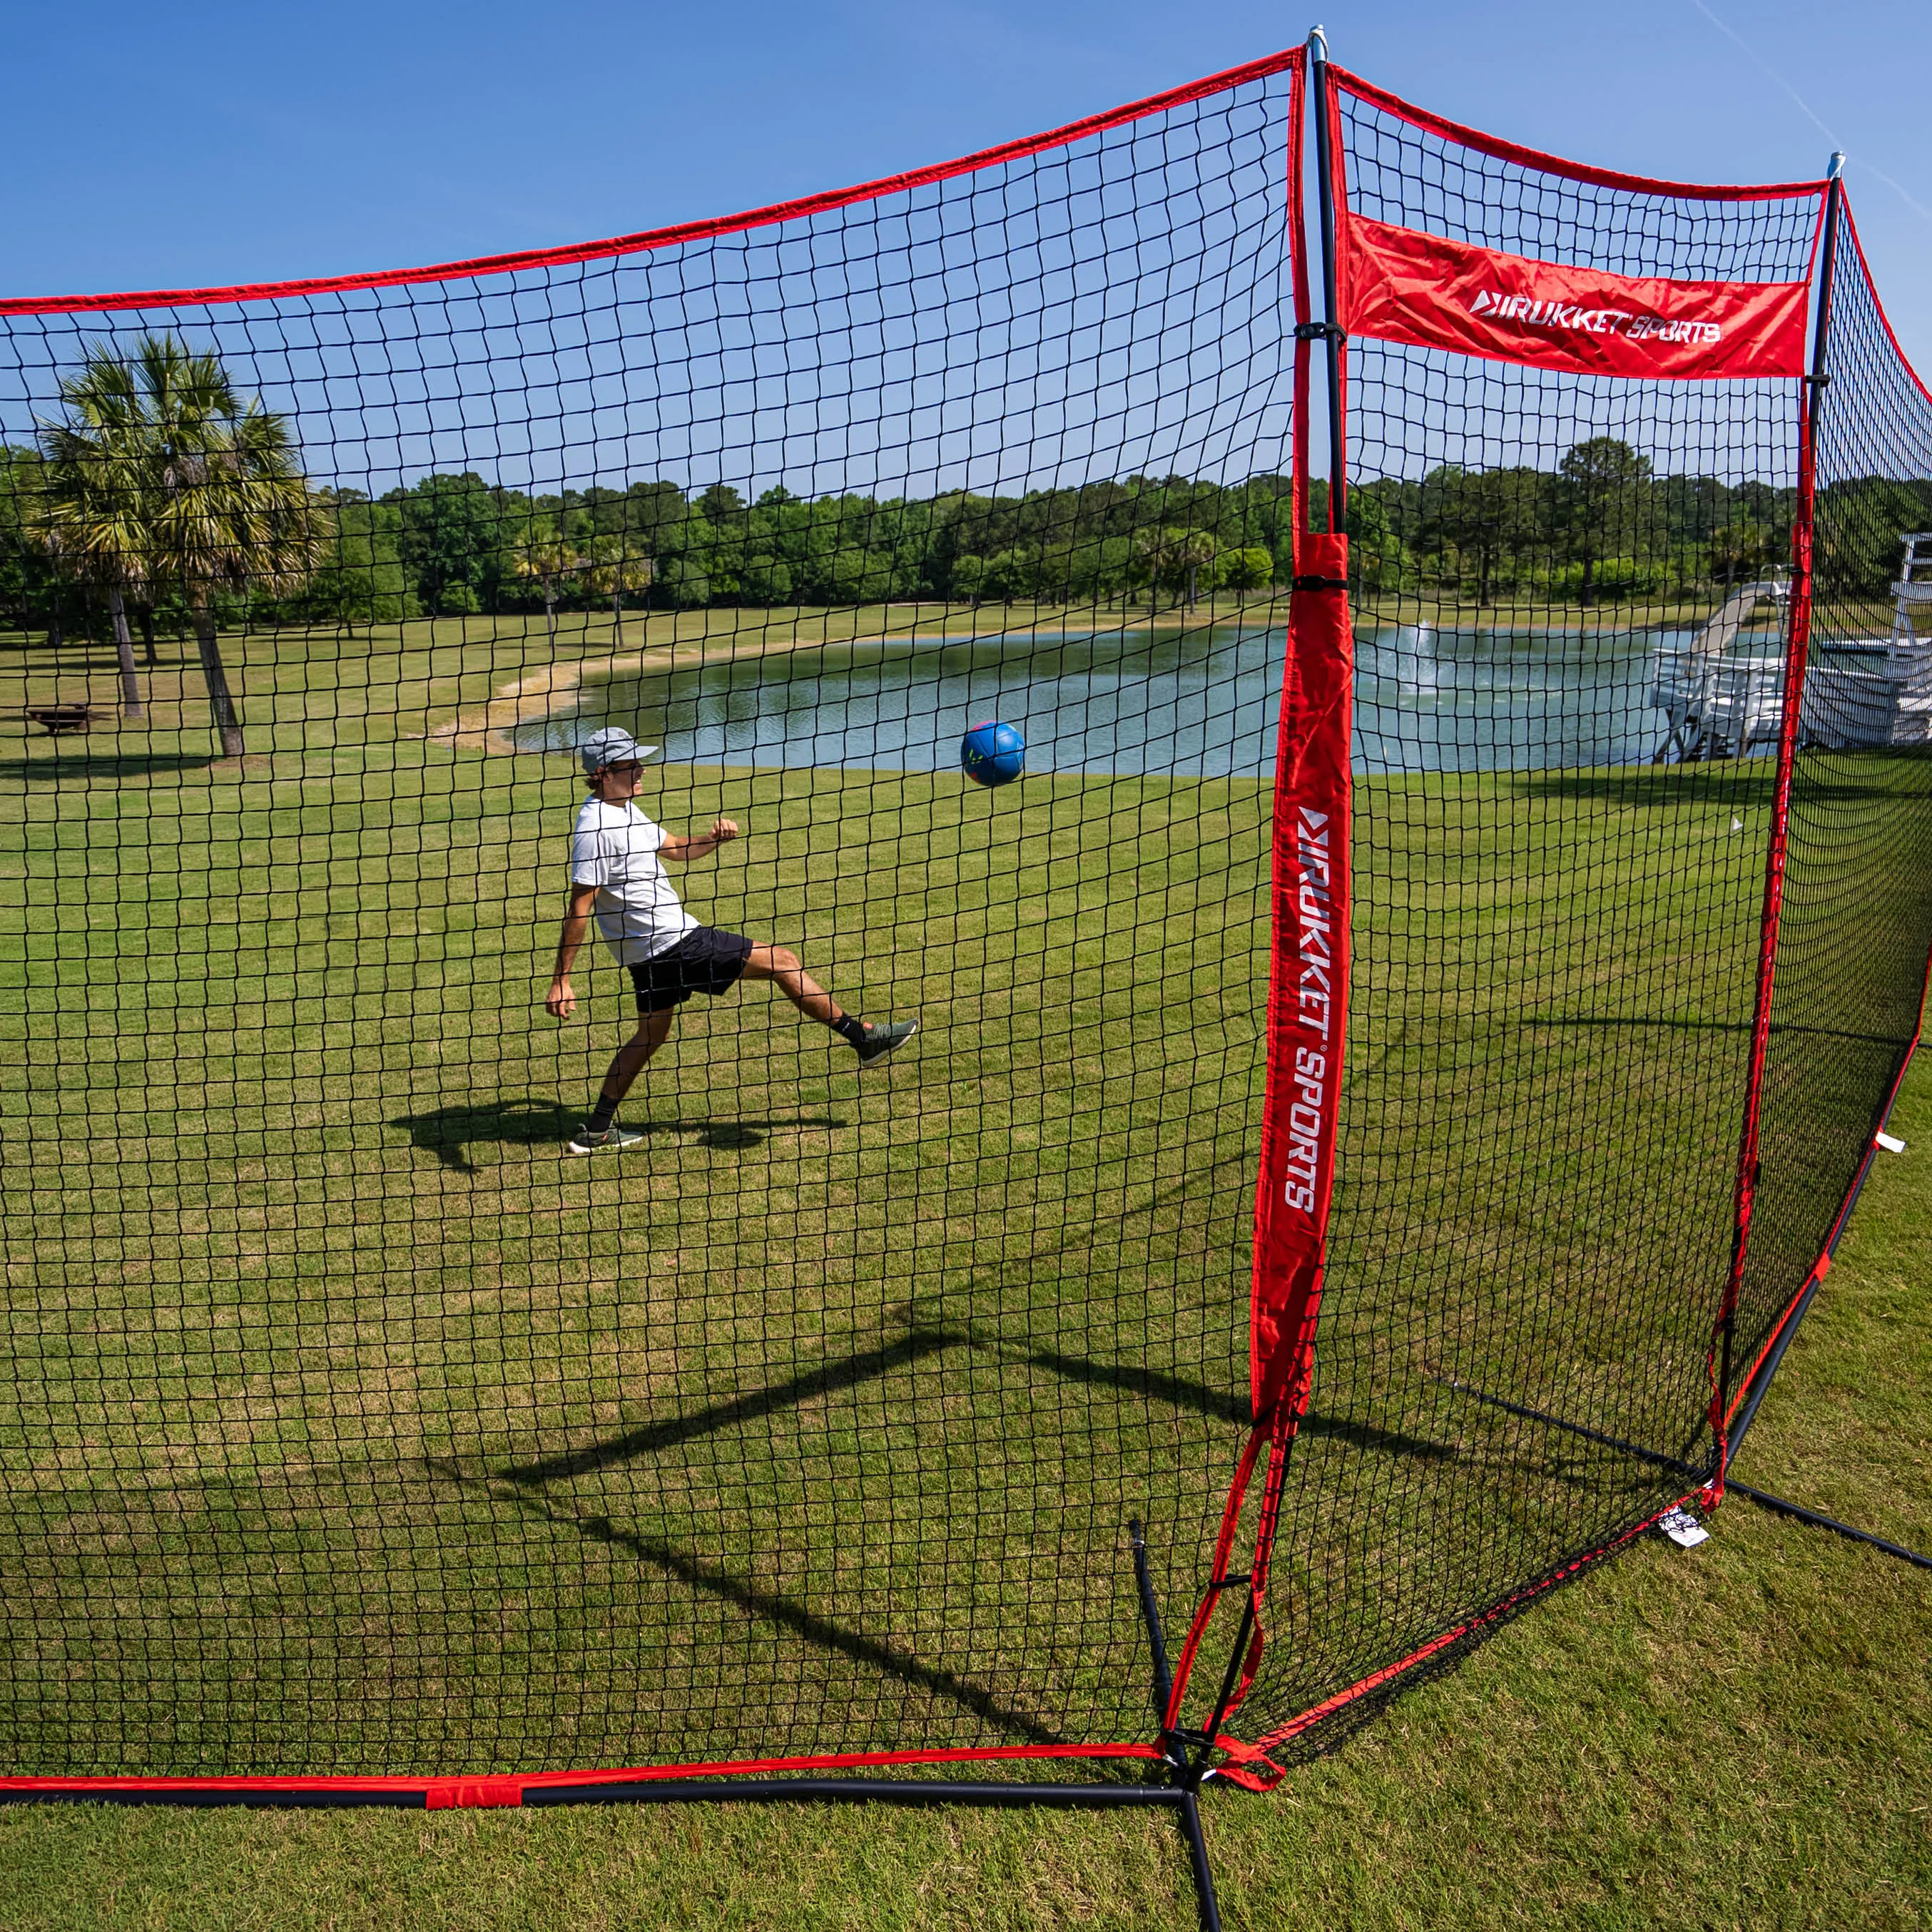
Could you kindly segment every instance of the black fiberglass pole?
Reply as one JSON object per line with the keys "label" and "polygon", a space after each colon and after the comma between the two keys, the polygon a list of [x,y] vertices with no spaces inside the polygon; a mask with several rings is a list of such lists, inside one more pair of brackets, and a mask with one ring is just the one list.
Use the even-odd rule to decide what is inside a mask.
{"label": "black fiberglass pole", "polygon": [[1815,438],[1819,424],[1822,395],[1829,379],[1826,366],[1828,350],[1835,256],[1842,200],[1842,170],[1845,158],[1842,152],[1834,152],[1828,166],[1826,204],[1820,255],[1819,284],[1808,404],[1809,427],[1813,439],[1813,458],[1815,465]]}
{"label": "black fiberglass pole", "polygon": [[[1834,152],[1828,164],[1826,204],[1820,242],[1811,370],[1807,380],[1804,449],[1798,512],[1807,539],[1798,554],[1804,560],[1805,580],[1794,583],[1791,622],[1799,622],[1801,601],[1808,626],[1811,590],[1810,526],[1814,518],[1814,478],[1823,394],[1830,380],[1827,364],[1836,249],[1841,207],[1844,154]],[[1769,863],[1772,878],[1781,878],[1784,861],[1782,847],[1796,744],[1795,719],[1802,704],[1804,664],[1802,658],[1787,669],[1785,695],[1786,730],[1781,734]],[[1741,1217],[1734,1238],[1732,1280],[1720,1333],[1719,1418],[1730,1414],[1736,1303],[1742,1284],[1749,1233],[1748,1218]],[[1750,1118],[1739,1186],[1754,1199],[1759,1180],[1755,1114],[1757,1089],[1762,1076],[1762,1042],[1768,1041],[1770,982],[1761,970],[1758,1011],[1754,1018]],[[1768,883],[1766,903],[1768,922],[1775,902]],[[1734,1444],[1726,1443],[1721,1451],[1726,1465]],[[1775,930],[1768,927],[1772,955],[1774,960]],[[1759,1397],[1769,1379],[1760,1381]]]}
{"label": "black fiberglass pole", "polygon": [[1319,25],[1312,31],[1307,44],[1311,106],[1316,130],[1318,185],[1322,256],[1323,337],[1326,352],[1329,441],[1329,530],[1340,531],[1346,508],[1346,469],[1342,400],[1342,356],[1343,338],[1338,324],[1335,202],[1328,53],[1324,31]]}

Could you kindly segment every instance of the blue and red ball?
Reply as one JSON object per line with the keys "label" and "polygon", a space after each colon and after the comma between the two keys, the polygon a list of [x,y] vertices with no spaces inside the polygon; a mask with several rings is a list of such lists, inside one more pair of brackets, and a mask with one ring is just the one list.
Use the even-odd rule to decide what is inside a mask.
{"label": "blue and red ball", "polygon": [[1024,763],[1025,740],[1017,727],[1004,722],[988,721],[971,726],[962,742],[961,765],[967,776],[988,788],[1004,785],[1021,775]]}

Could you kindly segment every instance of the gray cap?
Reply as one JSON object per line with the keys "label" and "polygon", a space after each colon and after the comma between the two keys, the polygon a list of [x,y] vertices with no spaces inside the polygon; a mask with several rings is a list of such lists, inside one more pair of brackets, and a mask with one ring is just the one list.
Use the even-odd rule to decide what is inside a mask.
{"label": "gray cap", "polygon": [[616,727],[598,730],[580,742],[576,748],[586,775],[592,776],[614,765],[642,761],[658,748],[640,746],[626,731]]}

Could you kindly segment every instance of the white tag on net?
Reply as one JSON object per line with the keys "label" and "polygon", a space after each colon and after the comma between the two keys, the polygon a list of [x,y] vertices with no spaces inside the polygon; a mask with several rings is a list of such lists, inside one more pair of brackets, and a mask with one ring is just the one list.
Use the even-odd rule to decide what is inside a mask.
{"label": "white tag on net", "polygon": [[1708,1539],[1709,1533],[1686,1508],[1678,1508],[1671,1510],[1659,1520],[1657,1528],[1678,1546],[1686,1549],[1694,1548]]}
{"label": "white tag on net", "polygon": [[1906,1144],[1903,1140],[1881,1131],[1875,1135],[1876,1144],[1882,1150],[1895,1154],[1905,1151]]}

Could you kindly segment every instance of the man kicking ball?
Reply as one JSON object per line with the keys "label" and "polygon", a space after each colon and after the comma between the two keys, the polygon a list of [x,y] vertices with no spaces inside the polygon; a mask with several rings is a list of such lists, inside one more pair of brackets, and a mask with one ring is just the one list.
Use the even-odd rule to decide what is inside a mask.
{"label": "man kicking ball", "polygon": [[592,1113],[566,1148],[574,1156],[620,1150],[641,1144],[646,1136],[617,1125],[616,1112],[640,1072],[668,1036],[676,1006],[696,992],[715,997],[742,977],[773,981],[802,1013],[831,1029],[855,1049],[861,1068],[878,1064],[918,1030],[916,1019],[869,1027],[844,1012],[789,950],[701,925],[684,910],[661,862],[687,862],[706,856],[740,833],[736,823],[722,817],[700,837],[671,836],[645,816],[633,801],[641,783],[643,750],[626,732],[609,728],[594,734],[580,748],[592,791],[576,817],[572,840],[571,890],[545,1007],[557,1019],[568,1018],[577,1004],[569,977],[594,908],[600,934],[634,982],[640,1024],[610,1064]]}

